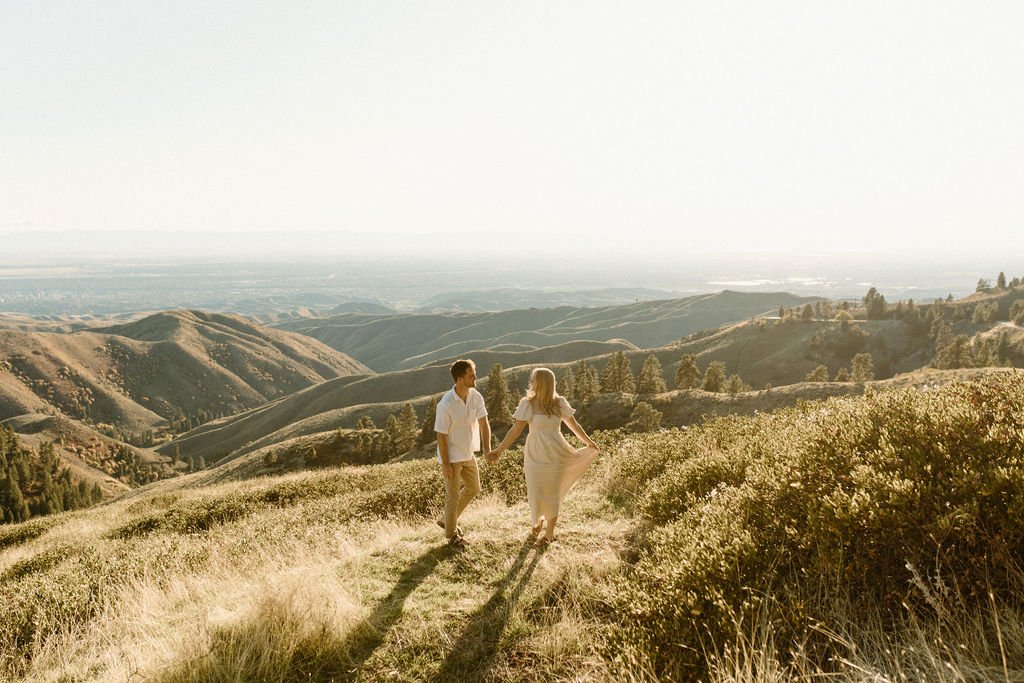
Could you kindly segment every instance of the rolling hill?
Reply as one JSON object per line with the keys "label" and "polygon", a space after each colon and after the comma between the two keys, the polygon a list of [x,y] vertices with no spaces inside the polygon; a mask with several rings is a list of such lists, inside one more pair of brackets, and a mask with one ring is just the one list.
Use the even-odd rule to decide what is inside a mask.
{"label": "rolling hill", "polygon": [[157,314],[126,324],[64,334],[0,330],[0,420],[28,413],[54,412],[99,424],[107,423],[126,433],[139,433],[166,427],[171,421],[234,413],[331,378],[372,373],[364,365],[309,338],[260,326],[240,317],[188,311],[175,311]]}
{"label": "rolling hill", "polygon": [[68,331],[33,331],[53,325],[59,330],[64,321],[40,321],[37,328],[21,321],[0,332],[0,422],[15,431],[30,449],[50,441],[77,479],[98,484],[106,495],[116,495],[133,485],[175,474],[185,463],[173,459],[177,451],[161,455],[149,448],[162,432],[180,431],[217,417],[240,411],[332,378],[372,374],[367,367],[307,337],[260,326],[238,316],[214,315],[191,311],[173,311],[153,315],[124,324]]}
{"label": "rolling hill", "polygon": [[[482,374],[495,363],[501,363],[513,393],[522,394],[531,368],[543,363],[560,375],[581,359],[601,370],[613,351],[624,350],[635,375],[649,355],[657,356],[670,389],[680,357],[693,353],[702,371],[715,360],[725,364],[727,374],[737,374],[755,389],[775,387],[772,391],[753,391],[734,397],[706,392],[693,392],[655,397],[652,402],[665,414],[666,424],[682,425],[701,420],[701,415],[762,411],[805,400],[864,391],[861,383],[803,382],[811,371],[823,364],[832,379],[841,368],[849,369],[854,355],[868,352],[874,359],[876,379],[899,377],[922,384],[937,381],[925,372],[935,355],[936,341],[923,326],[896,319],[854,321],[778,319],[763,317],[704,330],[659,348],[641,349],[621,344],[616,348],[574,343],[525,351],[485,351],[470,353]],[[405,402],[412,402],[422,416],[430,403],[451,384],[447,372],[448,357],[426,366],[354,379],[332,380],[240,414],[198,428],[161,447],[163,454],[173,448],[203,456],[207,462],[230,460],[279,443],[340,428],[352,428],[364,414],[379,425]],[[950,305],[951,333],[999,346],[1007,363],[1024,365],[1024,329],[1007,322],[974,322],[970,300],[961,311]],[[624,425],[636,402],[635,398],[612,405],[598,401],[580,413],[605,429]]]}
{"label": "rolling hill", "polygon": [[579,340],[596,341],[623,340],[641,348],[658,347],[697,331],[751,318],[782,306],[793,307],[818,300],[784,293],[742,293],[725,291],[681,299],[636,302],[631,304],[590,308],[562,307],[491,312],[377,315],[351,314],[281,322],[277,327],[310,336],[353,357],[378,372],[407,369],[440,359],[456,357],[507,345],[531,348],[541,348]]}

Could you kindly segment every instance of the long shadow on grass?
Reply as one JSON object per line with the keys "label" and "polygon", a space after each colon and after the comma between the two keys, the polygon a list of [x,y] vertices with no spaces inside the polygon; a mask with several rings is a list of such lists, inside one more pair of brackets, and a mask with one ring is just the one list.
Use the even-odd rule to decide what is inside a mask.
{"label": "long shadow on grass", "polygon": [[193,683],[197,681],[279,681],[286,683],[353,680],[359,675],[359,670],[383,641],[390,628],[400,619],[405,600],[450,552],[444,546],[424,553],[402,572],[389,594],[380,601],[372,613],[342,639],[330,623],[308,623],[306,614],[296,610],[289,602],[271,598],[262,602],[255,615],[244,623],[213,629],[209,649],[163,670],[154,678],[161,683]]}
{"label": "long shadow on grass", "polygon": [[483,681],[493,665],[503,633],[516,604],[527,585],[543,552],[538,549],[528,564],[526,560],[533,546],[533,537],[525,541],[512,565],[489,600],[473,613],[434,680],[443,681]]}
{"label": "long shadow on grass", "polygon": [[451,556],[451,550],[446,546],[441,546],[423,554],[401,574],[389,594],[379,602],[371,614],[355,627],[346,638],[342,648],[347,653],[346,658],[349,677],[355,678],[359,669],[382,643],[388,631],[401,617],[405,600],[442,561]]}

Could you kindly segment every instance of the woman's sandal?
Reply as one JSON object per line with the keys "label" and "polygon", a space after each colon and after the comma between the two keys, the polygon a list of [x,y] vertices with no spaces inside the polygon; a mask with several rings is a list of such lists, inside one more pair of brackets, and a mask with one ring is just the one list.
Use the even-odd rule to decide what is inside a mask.
{"label": "woman's sandal", "polygon": [[544,521],[543,519],[535,525],[531,530],[531,536],[537,536],[542,530],[544,525]]}

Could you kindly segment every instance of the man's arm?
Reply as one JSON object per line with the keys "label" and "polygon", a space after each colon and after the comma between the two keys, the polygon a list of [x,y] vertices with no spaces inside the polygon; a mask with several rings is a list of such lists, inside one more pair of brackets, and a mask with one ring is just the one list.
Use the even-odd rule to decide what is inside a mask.
{"label": "man's arm", "polygon": [[489,423],[488,417],[486,416],[479,418],[479,423],[481,438],[482,451],[484,455],[490,452],[491,446],[491,429]]}
{"label": "man's arm", "polygon": [[442,475],[447,479],[451,479],[453,475],[453,471],[449,459],[449,454],[447,434],[438,432],[437,435],[438,448],[441,460]]}

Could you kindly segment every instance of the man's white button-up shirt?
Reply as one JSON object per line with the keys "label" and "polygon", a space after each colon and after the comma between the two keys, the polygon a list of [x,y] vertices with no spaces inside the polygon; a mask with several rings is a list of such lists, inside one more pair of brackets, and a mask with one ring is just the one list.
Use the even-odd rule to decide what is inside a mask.
{"label": "man's white button-up shirt", "polygon": [[[479,419],[487,415],[484,399],[477,389],[469,388],[465,402],[460,398],[452,387],[441,399],[437,405],[434,430],[438,433],[447,435],[449,462],[460,462],[474,459],[474,452],[480,449],[480,438]],[[438,459],[441,463],[440,449],[438,446]]]}

